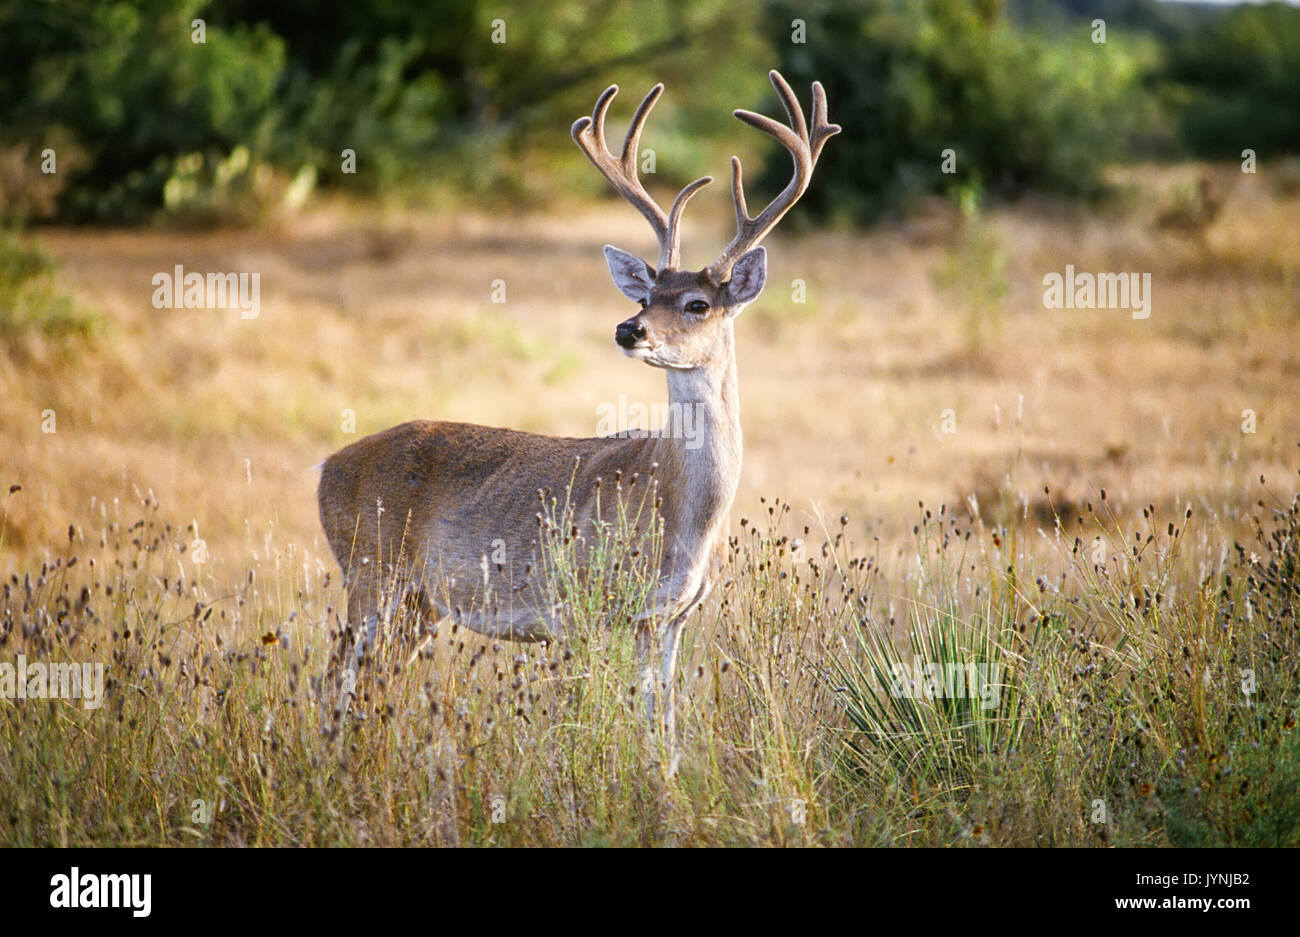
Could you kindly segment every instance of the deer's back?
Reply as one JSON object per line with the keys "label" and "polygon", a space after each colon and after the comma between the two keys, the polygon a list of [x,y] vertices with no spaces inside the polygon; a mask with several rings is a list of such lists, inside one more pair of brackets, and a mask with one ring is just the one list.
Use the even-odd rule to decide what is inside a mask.
{"label": "deer's back", "polygon": [[483,556],[505,551],[517,565],[536,538],[538,513],[544,509],[539,490],[563,504],[570,484],[579,516],[593,497],[594,478],[601,476],[611,481],[620,469],[625,477],[649,470],[647,440],[619,438],[559,438],[505,429],[442,421],[414,421],[368,436],[330,456],[323,465],[318,495],[322,523],[332,549],[345,572],[359,561],[391,563],[404,543],[406,558],[438,563],[452,569],[477,569]]}

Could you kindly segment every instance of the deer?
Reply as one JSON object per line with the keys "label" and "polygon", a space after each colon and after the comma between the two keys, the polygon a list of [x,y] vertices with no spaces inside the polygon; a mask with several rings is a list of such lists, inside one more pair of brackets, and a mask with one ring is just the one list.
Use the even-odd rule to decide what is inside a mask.
{"label": "deer", "polygon": [[[569,507],[567,527],[577,531],[601,523],[602,506],[619,497],[659,525],[653,591],[635,621],[638,668],[649,716],[674,739],[674,672],[683,623],[707,596],[725,560],[728,520],[741,473],[742,443],[733,324],[743,309],[758,297],[766,282],[766,252],[760,243],[806,191],[825,141],[842,129],[828,122],[825,92],[813,82],[811,127],[789,83],[774,69],[769,78],[786,110],[788,125],[741,108],[733,116],[780,141],[793,157],[793,175],[786,187],[756,216],[749,215],[739,157],[730,159],[736,234],[712,263],[697,271],[681,269],[681,219],[688,200],[713,179],[707,175],[682,188],[666,214],[645,190],[636,168],[642,131],[665,86],[657,83],[638,105],[617,157],[606,144],[604,123],[619,86],[611,84],[597,99],[592,114],[574,121],[570,135],[597,170],[648,222],[659,243],[657,266],[608,244],[603,251],[616,288],[641,308],[614,328],[614,341],[624,355],[666,372],[669,422],[659,433],[566,438],[446,421],[412,421],[358,440],[322,462],[318,493],[320,519],[347,591],[347,618],[359,655],[393,613],[395,601],[413,598],[432,621],[449,619],[484,636],[524,642],[554,639],[564,625],[563,612],[530,585],[540,564],[542,505],[561,497]],[[696,422],[690,446],[680,423],[688,409]],[[648,653],[655,639],[661,656],[656,669]],[[398,588],[384,588],[385,577],[399,577]],[[344,682],[350,692],[356,670],[348,670]]]}

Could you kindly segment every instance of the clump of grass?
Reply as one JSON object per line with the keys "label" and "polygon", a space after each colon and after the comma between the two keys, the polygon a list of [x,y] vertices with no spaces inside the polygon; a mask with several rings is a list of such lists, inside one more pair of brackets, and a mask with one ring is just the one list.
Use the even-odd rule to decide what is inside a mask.
{"label": "clump of grass", "polygon": [[97,332],[100,323],[97,316],[79,308],[73,299],[59,290],[55,277],[56,264],[40,247],[26,245],[12,232],[0,232],[0,337],[12,347],[25,336],[35,333],[49,339],[90,338]]}
{"label": "clump of grass", "polygon": [[1237,691],[1229,693],[1231,707],[1222,720],[1182,742],[1174,755],[1175,767],[1161,795],[1167,803],[1166,828],[1174,844],[1196,846],[1300,846],[1300,734],[1296,730],[1300,696],[1300,497],[1288,505],[1269,508],[1262,499],[1253,518],[1254,540],[1248,545],[1234,544],[1235,562],[1222,575],[1210,635],[1217,633],[1226,648],[1207,662],[1201,682],[1209,685],[1221,680]]}
{"label": "clump of grass", "polygon": [[[855,553],[844,515],[833,534],[822,524],[821,537],[808,525],[789,531],[790,504],[779,499],[759,498],[763,512],[757,521],[742,516],[739,536],[731,538],[718,589],[719,599],[701,623],[694,652],[684,654],[680,677],[684,684],[683,756],[679,785],[696,813],[690,843],[713,843],[721,831],[730,843],[798,845],[844,841],[847,833],[833,822],[828,718],[834,710],[833,691],[825,677],[828,658],[852,619],[871,600],[874,561]],[[714,818],[724,804],[732,817]]]}
{"label": "clump of grass", "polygon": [[[1021,845],[1094,842],[1207,844],[1291,842],[1300,828],[1300,808],[1288,785],[1296,769],[1293,731],[1300,670],[1296,665],[1295,560],[1297,502],[1275,513],[1279,523],[1266,535],[1260,529],[1258,554],[1241,548],[1217,587],[1200,573],[1207,558],[1186,556],[1192,511],[1162,524],[1153,505],[1142,508],[1141,528],[1125,536],[1122,519],[1103,493],[1097,511],[1090,504],[1076,517],[1059,519],[1048,541],[1057,547],[1055,572],[1040,554],[1034,561],[1005,530],[977,531],[975,539],[989,538],[981,555],[949,518],[941,537],[922,535],[916,562],[934,586],[923,591],[930,604],[912,606],[909,662],[885,630],[869,628],[838,664],[846,723],[848,783],[877,801],[881,785],[903,790],[912,803],[905,834],[910,842],[971,841]],[[1003,675],[999,707],[987,713],[969,691],[952,699],[953,685],[917,688],[898,676],[914,674],[917,661],[939,672],[988,661]],[[962,577],[985,595],[983,605],[963,595]],[[1073,525],[1081,530],[1071,543],[1065,532]]]}
{"label": "clump of grass", "polygon": [[556,611],[566,630],[600,627],[628,629],[651,607],[663,551],[663,521],[656,509],[659,482],[653,473],[644,479],[634,474],[625,480],[620,472],[606,484],[604,479],[597,479],[594,514],[590,519],[579,518],[571,495],[543,497],[538,514],[538,580],[542,589],[542,601]]}
{"label": "clump of grass", "polygon": [[858,632],[857,653],[847,655],[836,666],[845,712],[854,730],[846,739],[851,769],[876,782],[933,785],[948,791],[964,790],[972,783],[975,760],[986,752],[1014,749],[1026,727],[1020,690],[1013,681],[1021,657],[1008,647],[1015,632],[1008,621],[986,615],[993,607],[964,620],[952,609],[915,608],[909,625],[907,658],[896,646],[889,632],[866,623]]}

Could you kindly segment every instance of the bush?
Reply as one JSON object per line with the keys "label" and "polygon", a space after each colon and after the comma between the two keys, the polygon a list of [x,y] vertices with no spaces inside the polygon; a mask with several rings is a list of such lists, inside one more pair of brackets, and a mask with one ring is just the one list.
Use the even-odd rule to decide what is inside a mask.
{"label": "bush", "polygon": [[[676,0],[667,4],[612,8],[596,0],[574,0],[548,5],[470,0],[434,5],[405,0],[374,6],[292,3],[274,6],[237,2],[214,7],[200,0],[124,0],[114,3],[30,4],[0,0],[0,155],[21,145],[28,160],[55,135],[87,160],[58,197],[57,216],[73,221],[141,222],[162,210],[192,221],[245,217],[282,193],[271,177],[295,179],[288,193],[301,194],[311,181],[385,195],[409,189],[418,196],[434,179],[442,190],[515,196],[568,185],[570,178],[546,165],[559,152],[590,192],[603,191],[574,151],[566,129],[610,79],[623,81],[634,95],[665,74],[690,75],[690,92],[659,112],[661,174],[666,183],[683,183],[697,174],[699,141],[734,133],[718,116],[761,79],[762,42],[752,26],[756,13],[732,0]],[[674,134],[673,106],[709,114],[701,129],[688,113]],[[497,19],[506,23],[507,43],[490,39]],[[355,155],[356,172],[340,172],[345,149]],[[196,19],[204,20],[204,42],[193,41]],[[723,43],[730,53],[724,60],[713,54]],[[6,167],[0,159],[0,200]]]}
{"label": "bush", "polygon": [[48,338],[91,337],[98,328],[99,317],[79,309],[72,298],[60,292],[55,281],[55,264],[40,248],[24,246],[14,234],[0,232],[0,338],[11,346],[25,335],[38,334]]}
{"label": "bush", "polygon": [[66,218],[85,221],[140,221],[162,205],[164,188],[182,155],[198,152],[223,158],[241,143],[257,155],[263,153],[275,119],[271,106],[284,60],[284,43],[263,27],[238,25],[228,30],[208,28],[203,43],[193,41],[191,23],[205,5],[194,0],[162,0],[146,3],[5,4],[0,11],[0,97],[6,136],[39,140],[54,127],[65,129],[89,161],[84,170],[73,175],[61,203]]}
{"label": "bush", "polygon": [[1228,12],[1197,30],[1181,35],[1171,48],[1163,78],[1173,86],[1184,137],[1191,151],[1205,156],[1238,159],[1243,148],[1253,148],[1262,156],[1283,153],[1300,154],[1300,116],[1295,103],[1300,81],[1300,10],[1277,3],[1259,7],[1245,6]]}
{"label": "bush", "polygon": [[[995,5],[946,0],[901,4],[884,0],[855,0],[851,3],[807,5],[776,2],[768,10],[773,29],[787,29],[794,18],[807,20],[807,43],[786,43],[782,71],[800,89],[816,78],[827,87],[832,120],[850,129],[828,149],[807,201],[821,212],[859,221],[909,207],[920,196],[974,183],[994,195],[1013,195],[1029,190],[1084,196],[1099,191],[1103,167],[1115,156],[1138,109],[1140,71],[1137,59],[1113,33],[1105,45],[1092,45],[1085,29],[1054,38],[1017,28],[996,14]],[[940,164],[945,150],[954,150],[957,172],[945,175]],[[767,183],[779,186],[787,166],[773,162]]]}

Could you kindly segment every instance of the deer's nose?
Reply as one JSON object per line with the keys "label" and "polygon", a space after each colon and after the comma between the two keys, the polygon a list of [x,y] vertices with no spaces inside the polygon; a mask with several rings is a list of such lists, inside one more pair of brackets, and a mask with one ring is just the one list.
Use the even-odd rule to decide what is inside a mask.
{"label": "deer's nose", "polygon": [[631,319],[621,323],[616,327],[615,340],[619,346],[628,349],[632,348],[646,339],[645,326],[636,319]]}

